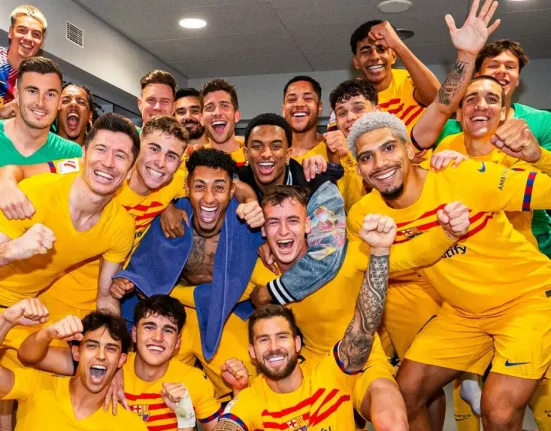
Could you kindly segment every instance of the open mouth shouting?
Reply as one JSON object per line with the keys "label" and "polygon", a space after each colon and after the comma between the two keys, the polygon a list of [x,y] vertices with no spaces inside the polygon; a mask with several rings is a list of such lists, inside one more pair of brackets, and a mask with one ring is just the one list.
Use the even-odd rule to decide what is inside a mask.
{"label": "open mouth shouting", "polygon": [[71,130],[75,131],[78,127],[80,122],[80,113],[76,110],[70,110],[67,116],[67,127]]}
{"label": "open mouth shouting", "polygon": [[219,210],[218,207],[210,207],[202,205],[201,204],[199,211],[199,216],[202,222],[207,223],[205,224],[210,224],[216,221],[217,219]]}
{"label": "open mouth shouting", "polygon": [[259,174],[264,175],[269,175],[274,172],[275,162],[271,161],[265,162],[267,161],[263,162],[259,162],[258,165],[258,170]]}
{"label": "open mouth shouting", "polygon": [[212,127],[215,133],[222,134],[227,124],[227,122],[222,120],[217,120],[213,122],[212,123]]}
{"label": "open mouth shouting", "polygon": [[288,254],[292,251],[294,243],[294,239],[282,239],[276,241],[277,246],[280,253],[284,254]]}
{"label": "open mouth shouting", "polygon": [[93,383],[96,384],[100,384],[103,380],[105,377],[107,373],[107,367],[103,365],[99,364],[96,364],[91,366],[89,370],[90,372],[90,377]]}

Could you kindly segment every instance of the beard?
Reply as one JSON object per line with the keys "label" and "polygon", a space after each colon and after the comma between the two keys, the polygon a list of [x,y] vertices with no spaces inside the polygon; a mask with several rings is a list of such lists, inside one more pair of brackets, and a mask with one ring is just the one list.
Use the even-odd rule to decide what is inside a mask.
{"label": "beard", "polygon": [[288,356],[288,362],[286,366],[282,369],[276,371],[271,369],[264,365],[264,362],[258,361],[258,368],[265,376],[271,380],[278,381],[286,378],[290,376],[295,369],[298,364],[298,355],[295,353],[288,355],[282,352],[273,352],[272,355],[279,353],[283,356]]}
{"label": "beard", "polygon": [[387,200],[394,200],[398,198],[402,195],[404,191],[404,187],[403,182],[401,185],[393,189],[384,192],[380,192],[383,197]]}
{"label": "beard", "polygon": [[[191,140],[195,140],[201,138],[205,132],[205,127],[203,126],[198,122],[196,122],[188,121],[188,122],[184,124],[184,126],[188,132],[190,141]],[[193,127],[192,128],[188,128],[187,125],[192,125]]]}

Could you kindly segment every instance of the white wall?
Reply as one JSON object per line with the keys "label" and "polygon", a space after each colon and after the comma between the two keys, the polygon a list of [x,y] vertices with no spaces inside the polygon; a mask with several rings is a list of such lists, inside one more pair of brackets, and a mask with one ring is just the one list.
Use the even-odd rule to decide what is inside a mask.
{"label": "white wall", "polygon": [[[283,95],[283,89],[287,81],[297,74],[280,74],[245,76],[230,77],[224,78],[236,86],[243,120],[249,120],[259,113],[274,112],[280,114]],[[531,61],[522,72],[521,85],[517,91],[516,98],[519,102],[541,109],[551,109],[551,59],[538,59]],[[328,116],[330,109],[328,98],[331,91],[344,80],[357,76],[354,70],[338,70],[336,71],[310,72],[305,74],[312,77],[320,82],[323,92],[322,97],[324,104],[323,116]],[[451,65],[428,65],[442,83]],[[188,86],[200,89],[206,79],[188,79]]]}
{"label": "white wall", "polygon": [[[65,74],[72,79],[89,85],[99,95],[128,109],[136,110],[135,96],[140,95],[139,79],[153,69],[163,69],[172,73],[180,86],[185,86],[187,82],[186,78],[115,30],[71,0],[33,0],[31,3],[40,9],[45,15],[48,21],[48,27],[44,51],[59,62]],[[21,0],[0,0],[0,29],[7,32],[10,24],[9,16],[12,10],[21,3]],[[65,39],[66,20],[83,30],[84,34],[84,49]],[[114,97],[120,99],[118,104]]]}

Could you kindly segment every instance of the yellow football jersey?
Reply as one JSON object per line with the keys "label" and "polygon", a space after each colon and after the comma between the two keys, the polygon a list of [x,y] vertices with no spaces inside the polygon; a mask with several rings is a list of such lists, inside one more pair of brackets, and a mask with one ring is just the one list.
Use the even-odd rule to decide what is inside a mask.
{"label": "yellow football jersey", "polygon": [[134,235],[134,221],[118,203],[111,201],[104,209],[98,222],[91,228],[80,233],[74,228],[71,218],[69,203],[70,189],[78,173],[64,175],[37,175],[21,182],[19,186],[34,205],[36,212],[31,220],[8,220],[0,213],[0,231],[12,239],[19,237],[34,224],[40,223],[53,230],[56,240],[52,249],[46,255],[36,255],[26,260],[14,261],[0,269],[0,304],[8,307],[25,298],[36,296],[40,291],[47,287],[66,270],[89,259],[101,257],[107,261],[117,263],[123,263],[131,249]]}
{"label": "yellow football jersey", "polygon": [[296,390],[290,393],[277,393],[270,389],[264,377],[260,375],[251,382],[250,387],[245,389],[227,405],[221,418],[231,421],[239,425],[245,430],[270,430],[274,429],[302,431],[343,430],[355,430],[351,395],[359,374],[353,375],[347,374],[338,356],[338,343],[331,353],[311,368],[303,367],[303,380],[301,386]]}
{"label": "yellow football jersey", "polygon": [[165,430],[178,430],[176,415],[165,403],[160,395],[163,388],[163,383],[183,383],[188,391],[195,411],[196,417],[201,423],[207,423],[218,418],[220,411],[220,403],[214,397],[214,389],[211,382],[201,370],[172,359],[165,374],[160,380],[148,382],[142,380],[137,377],[134,371],[136,353],[129,353],[127,361],[123,367],[124,373],[124,387],[126,398],[133,412],[139,415],[150,431]]}
{"label": "yellow football jersey", "polygon": [[[465,145],[464,132],[448,136],[442,140],[434,152],[435,154],[445,150],[452,150],[468,156],[472,159],[478,161],[493,162],[517,170],[534,170],[534,168],[528,163],[508,155],[494,147],[491,152],[483,156],[470,156]],[[529,242],[538,248],[538,243],[531,230],[533,214],[532,211],[517,211],[513,212],[505,212],[515,229],[524,235]]]}
{"label": "yellow football jersey", "polygon": [[[235,138],[237,143],[240,145],[240,148],[236,150],[229,153],[231,157],[236,163],[238,167],[243,166],[244,166],[246,161],[244,145],[244,141],[243,137],[237,136]],[[212,144],[209,140],[209,143],[204,147],[207,148],[213,148]]]}
{"label": "yellow football jersey", "polygon": [[435,213],[446,204],[459,200],[470,209],[470,226],[468,234],[444,253],[439,261],[423,270],[428,280],[445,300],[459,313],[470,315],[493,315],[503,312],[516,301],[539,296],[546,302],[551,282],[551,262],[513,228],[503,211],[526,211],[551,207],[551,178],[545,175],[527,171],[519,172],[497,164],[467,160],[455,168],[450,168],[438,173],[428,172],[421,196],[414,204],[404,209],[391,209],[378,192],[374,191],[362,199],[357,205],[364,212],[380,213],[391,217],[396,221],[398,230],[395,244],[406,243],[418,236],[425,236],[438,226]]}
{"label": "yellow football jersey", "polygon": [[147,431],[146,427],[136,415],[120,407],[115,417],[110,410],[105,412],[102,406],[87,418],[77,420],[74,413],[69,388],[70,377],[56,376],[30,368],[20,368],[13,370],[15,378],[13,389],[2,399],[18,401],[17,420],[16,431],[52,430],[61,431],[124,431],[128,430]]}
{"label": "yellow football jersey", "polygon": [[[88,312],[96,309],[96,303],[99,269],[99,259],[93,258],[73,268],[53,283],[50,288],[39,296],[51,313],[51,318],[61,318],[69,312],[82,316]],[[136,225],[132,252],[136,249],[143,236],[157,215],[161,213],[173,199],[185,196],[184,181],[185,173],[180,170],[175,173],[172,181],[167,185],[153,192],[146,196],[142,196],[134,192],[129,186],[127,180],[115,195],[115,202],[122,206],[134,219]]]}
{"label": "yellow football jersey", "polygon": [[[367,268],[367,255],[360,253],[353,245],[352,249],[348,246],[344,262],[335,277],[321,288],[301,301],[291,303],[287,306],[294,312],[297,325],[300,329],[304,339],[303,351],[309,357],[323,357],[343,337],[348,326],[353,319],[356,301],[362,282],[364,274],[359,268]],[[247,292],[251,291],[255,285],[265,285],[276,277],[259,259],[253,271]]]}
{"label": "yellow football jersey", "polygon": [[378,105],[380,110],[393,114],[402,120],[405,124],[409,133],[426,108],[416,101],[414,95],[415,88],[408,71],[404,69],[392,69],[393,78],[389,87],[385,90],[378,93]]}
{"label": "yellow football jersey", "polygon": [[[361,199],[365,193],[365,192],[361,178],[356,171],[356,162],[350,154],[348,156],[341,158],[340,162],[344,169],[344,176],[336,183],[345,203],[345,211],[348,212],[351,207]],[[299,156],[293,156],[291,157],[301,164],[308,157],[320,155],[327,161],[329,161],[327,151],[327,147],[324,141],[322,141],[306,153]]]}

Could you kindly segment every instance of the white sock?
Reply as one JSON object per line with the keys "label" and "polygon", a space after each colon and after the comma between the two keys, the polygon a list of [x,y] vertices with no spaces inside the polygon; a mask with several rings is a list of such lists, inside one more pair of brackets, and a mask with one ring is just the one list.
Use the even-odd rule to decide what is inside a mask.
{"label": "white sock", "polygon": [[469,378],[462,381],[460,393],[460,397],[464,400],[469,403],[474,412],[479,416],[481,416],[481,399],[482,391],[479,385],[478,380],[478,376],[474,375],[473,374],[474,378]]}

